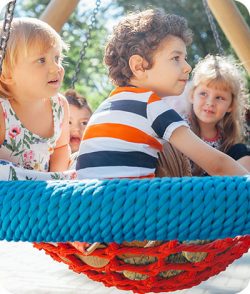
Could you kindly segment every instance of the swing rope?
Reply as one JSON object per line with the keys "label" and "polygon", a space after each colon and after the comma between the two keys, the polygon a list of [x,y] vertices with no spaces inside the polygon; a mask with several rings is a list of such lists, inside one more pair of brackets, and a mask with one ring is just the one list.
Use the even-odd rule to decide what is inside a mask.
{"label": "swing rope", "polygon": [[215,39],[216,46],[218,50],[220,55],[224,55],[225,53],[221,43],[221,41],[219,37],[219,34],[216,27],[213,16],[207,2],[207,0],[202,0],[205,11],[206,14],[212,31],[214,39]]}
{"label": "swing rope", "polygon": [[9,38],[11,23],[13,18],[16,1],[17,0],[11,0],[7,5],[4,19],[3,26],[1,34],[0,43],[0,75],[2,72],[2,64],[4,59],[7,43]]}
{"label": "swing rope", "polygon": [[77,82],[80,71],[81,63],[82,65],[86,52],[86,50],[89,44],[89,40],[91,36],[92,31],[96,28],[96,22],[97,24],[96,16],[100,8],[101,2],[101,0],[96,0],[95,4],[95,8],[93,10],[91,17],[91,22],[89,26],[88,25],[88,30],[86,34],[86,38],[82,45],[79,55],[79,58],[77,62],[75,72],[72,78],[71,84],[71,88],[74,89],[75,87],[75,83]]}

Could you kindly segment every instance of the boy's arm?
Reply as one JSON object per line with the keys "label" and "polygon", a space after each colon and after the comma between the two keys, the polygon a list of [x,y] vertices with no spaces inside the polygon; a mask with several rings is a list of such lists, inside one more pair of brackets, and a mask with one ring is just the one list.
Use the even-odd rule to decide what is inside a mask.
{"label": "boy's arm", "polygon": [[61,135],[56,144],[56,146],[53,153],[50,158],[50,166],[49,171],[63,171],[67,170],[69,165],[70,159],[69,135],[69,108],[68,103],[65,98],[62,98],[64,111],[64,116],[62,124],[62,131]]}
{"label": "boy's arm", "polygon": [[230,157],[205,143],[188,128],[183,126],[181,126],[174,131],[171,136],[169,142],[174,146],[180,151],[188,157],[203,169],[210,175],[243,175],[248,174],[248,171]]}
{"label": "boy's arm", "polygon": [[250,156],[246,155],[248,156],[241,157],[241,158],[236,161],[248,170],[249,173],[250,171]]}

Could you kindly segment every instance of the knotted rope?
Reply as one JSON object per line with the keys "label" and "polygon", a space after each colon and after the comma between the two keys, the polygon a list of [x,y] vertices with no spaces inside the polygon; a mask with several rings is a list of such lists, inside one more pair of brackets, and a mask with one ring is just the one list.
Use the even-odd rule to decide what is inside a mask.
{"label": "knotted rope", "polygon": [[211,240],[240,235],[250,234],[250,177],[193,177],[134,180],[121,179],[123,180],[62,181],[41,182],[23,181],[0,182],[0,240],[4,239],[18,241],[49,242],[85,241],[90,243],[97,242],[118,242],[137,240],[184,240],[207,239]]}

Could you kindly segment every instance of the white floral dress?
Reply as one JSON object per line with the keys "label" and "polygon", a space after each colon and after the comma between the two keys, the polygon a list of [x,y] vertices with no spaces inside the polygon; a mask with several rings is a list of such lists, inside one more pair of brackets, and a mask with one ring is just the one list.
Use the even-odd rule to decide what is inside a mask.
{"label": "white floral dress", "polygon": [[3,110],[5,123],[5,139],[2,145],[0,145],[0,180],[34,180],[67,179],[75,176],[68,173],[53,172],[48,172],[49,168],[49,163],[50,157],[53,152],[62,130],[62,124],[64,115],[62,98],[59,95],[51,98],[51,104],[53,116],[54,128],[53,135],[49,138],[40,137],[24,127],[16,115],[9,102],[7,99],[0,98],[0,104]]}

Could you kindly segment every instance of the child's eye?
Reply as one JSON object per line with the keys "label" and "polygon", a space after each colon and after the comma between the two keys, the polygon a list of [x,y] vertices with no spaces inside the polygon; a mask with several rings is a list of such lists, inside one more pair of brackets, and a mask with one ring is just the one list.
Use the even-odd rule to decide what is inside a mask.
{"label": "child's eye", "polygon": [[86,126],[88,122],[89,121],[83,121],[80,123],[82,126]]}
{"label": "child's eye", "polygon": [[46,58],[42,57],[38,59],[38,63],[42,63],[41,64],[45,63],[45,59]]}
{"label": "child's eye", "polygon": [[202,91],[201,93],[200,91],[200,96],[206,97],[207,95],[208,94],[204,91]]}
{"label": "child's eye", "polygon": [[69,125],[73,124],[71,123],[73,122],[69,121]]}
{"label": "child's eye", "polygon": [[180,60],[180,56],[174,56],[172,59],[176,61],[179,61]]}
{"label": "child's eye", "polygon": [[217,101],[218,100],[223,100],[221,101],[225,100],[225,98],[221,96],[216,96]]}

